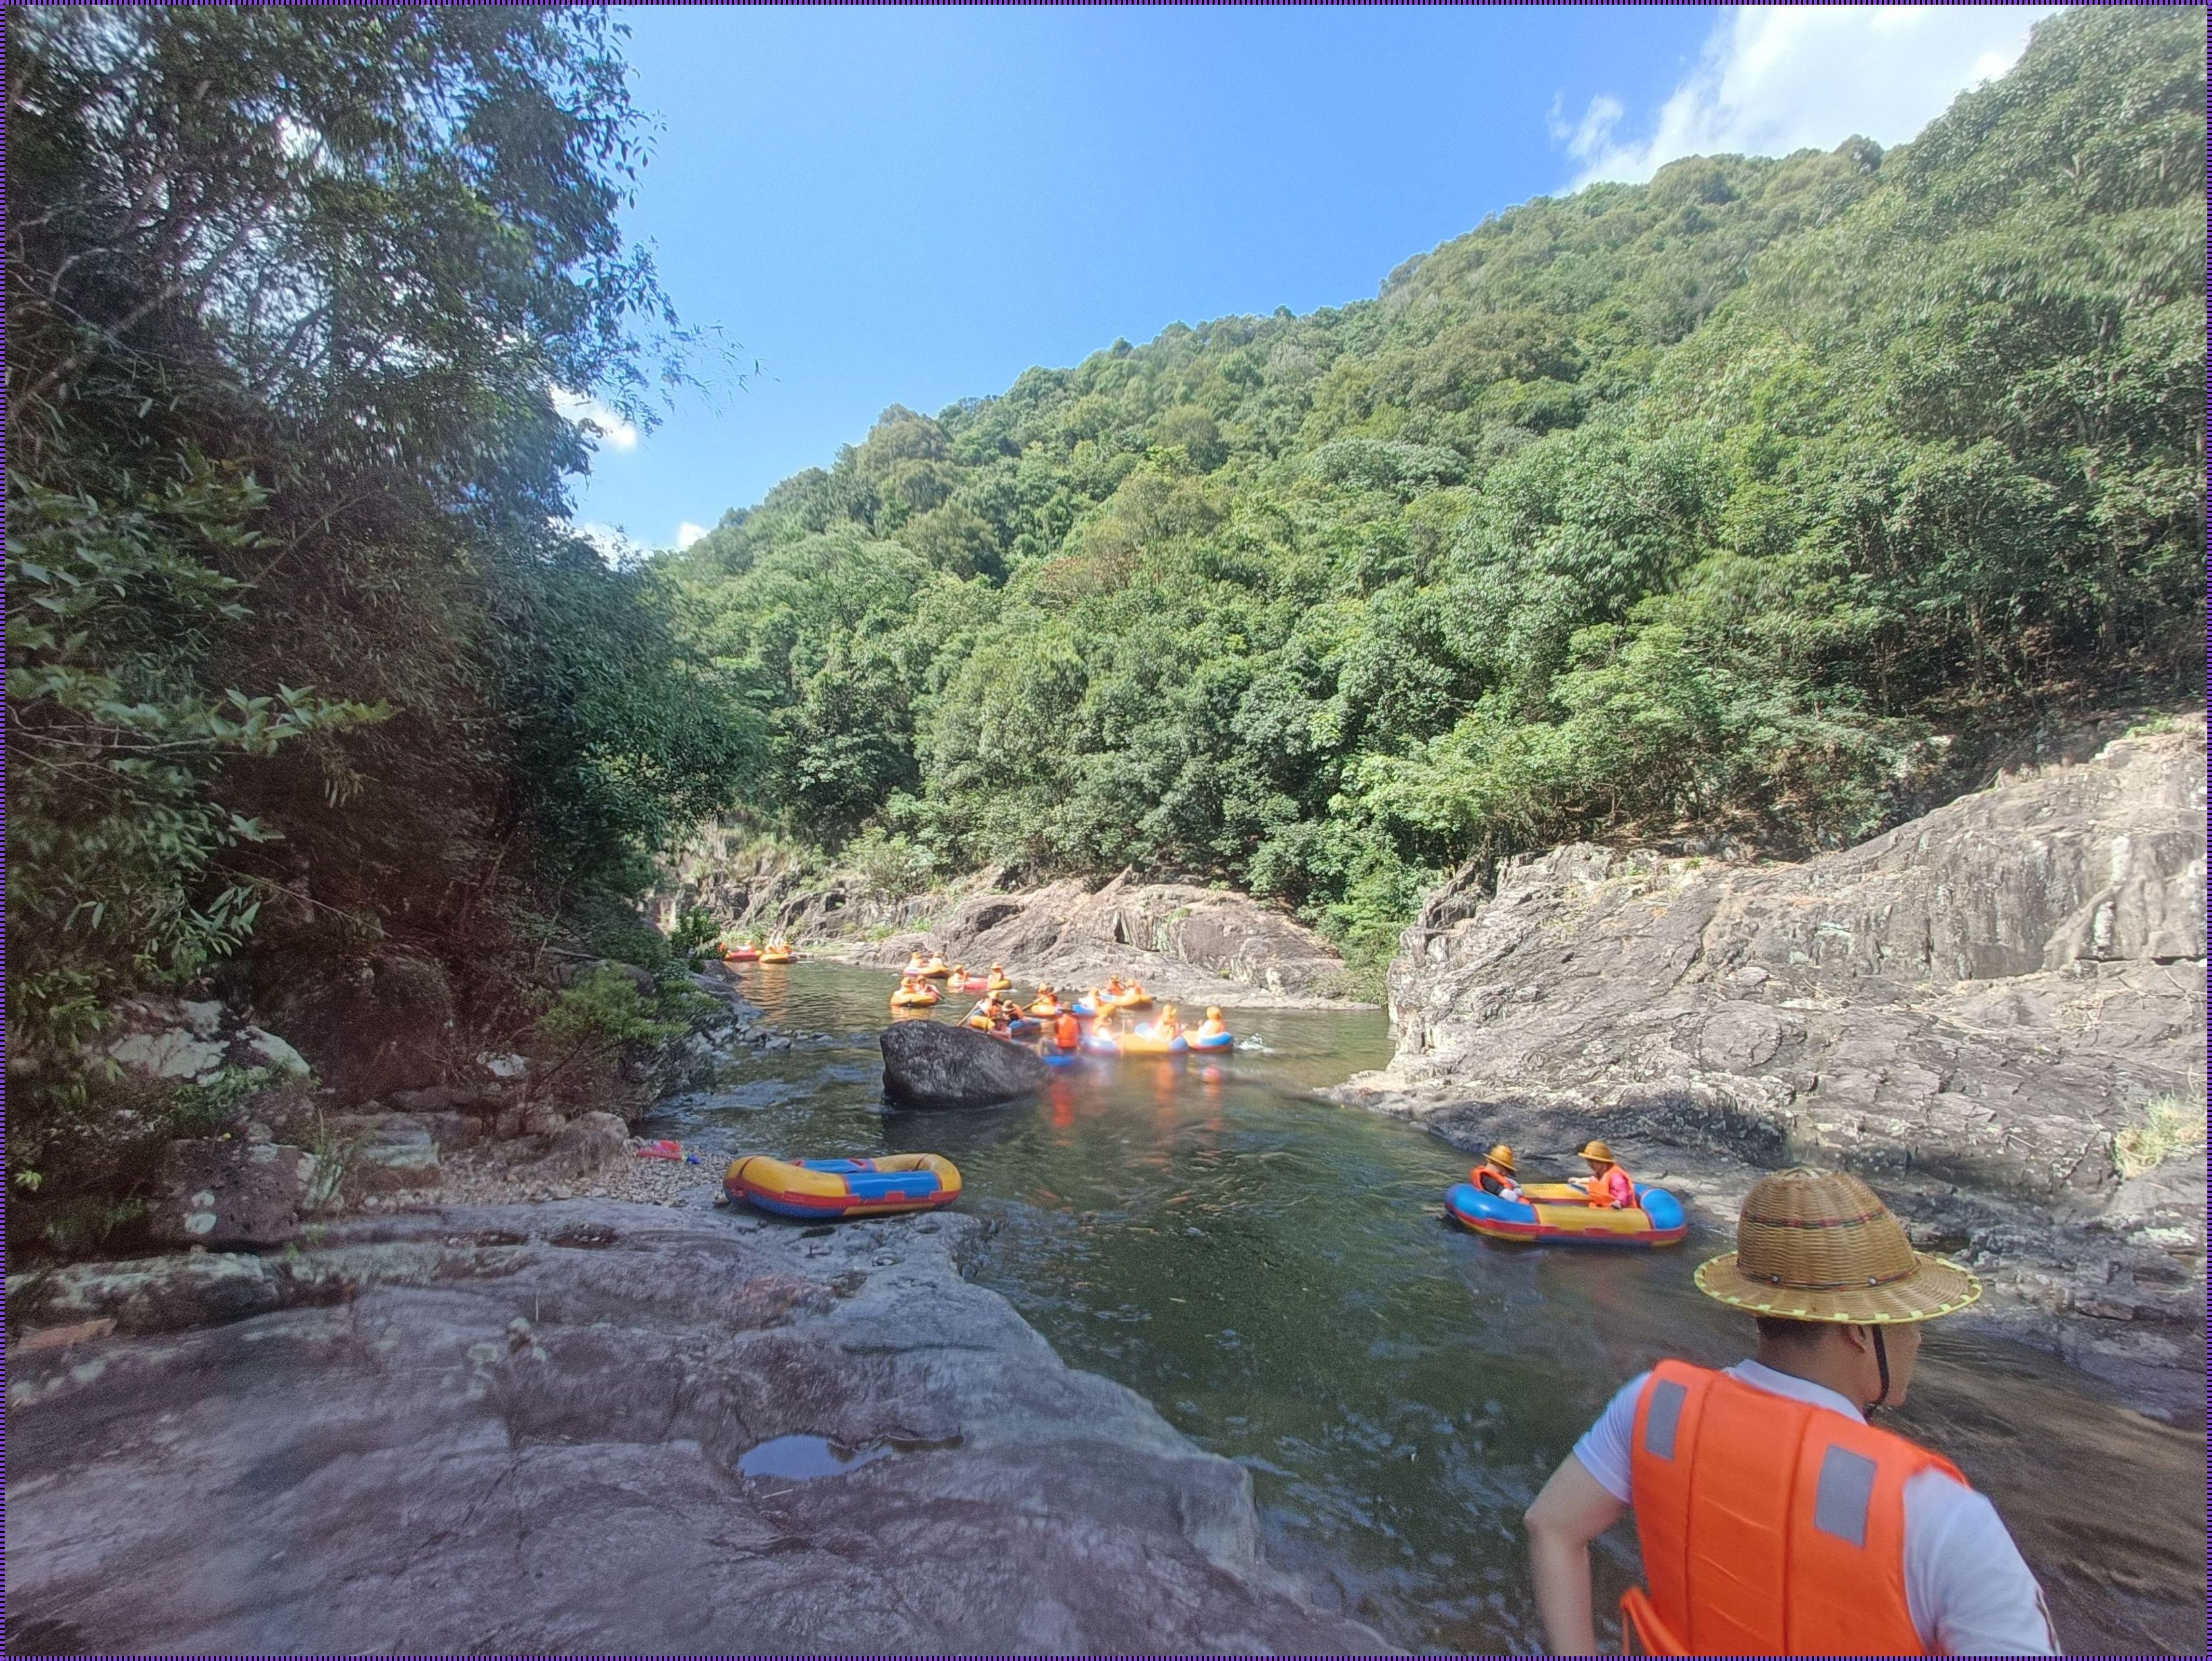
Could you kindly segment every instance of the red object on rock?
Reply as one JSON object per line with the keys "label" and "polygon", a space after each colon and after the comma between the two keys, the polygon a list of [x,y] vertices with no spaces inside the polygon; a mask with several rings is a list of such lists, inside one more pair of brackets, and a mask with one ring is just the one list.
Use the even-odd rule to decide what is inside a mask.
{"label": "red object on rock", "polygon": [[681,1161],[684,1157],[682,1144],[675,1140],[661,1139],[643,1145],[634,1150],[635,1155],[642,1158],[672,1161]]}

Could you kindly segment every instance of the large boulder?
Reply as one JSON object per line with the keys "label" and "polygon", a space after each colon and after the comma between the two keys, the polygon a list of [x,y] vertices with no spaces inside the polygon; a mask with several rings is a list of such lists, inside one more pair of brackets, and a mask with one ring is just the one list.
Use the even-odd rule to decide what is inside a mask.
{"label": "large boulder", "polygon": [[919,1107],[953,1107],[988,1105],[1014,1100],[1041,1089],[1051,1076],[1050,1068],[1034,1053],[969,1028],[923,1021],[895,1023],[881,1034],[886,1097],[897,1103]]}
{"label": "large boulder", "polygon": [[226,1138],[177,1141],[167,1149],[160,1172],[160,1194],[151,1208],[149,1228],[155,1238],[167,1242],[209,1246],[264,1246],[284,1244],[297,1235],[300,1213],[307,1205],[316,1164],[314,1157],[301,1149],[268,1142],[255,1143]]}
{"label": "large boulder", "polygon": [[531,1167],[537,1173],[553,1178],[574,1178],[591,1175],[626,1157],[629,1145],[627,1123],[616,1113],[597,1111],[584,1114],[564,1125],[556,1132],[551,1149]]}

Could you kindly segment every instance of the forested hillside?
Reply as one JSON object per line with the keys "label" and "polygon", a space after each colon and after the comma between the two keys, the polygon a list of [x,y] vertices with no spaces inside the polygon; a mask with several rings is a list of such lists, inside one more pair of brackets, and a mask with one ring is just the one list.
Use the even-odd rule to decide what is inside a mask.
{"label": "forested hillside", "polygon": [[554,406],[556,388],[631,401],[684,360],[650,264],[623,246],[615,222],[643,136],[609,20],[588,9],[43,8],[10,9],[8,58],[7,415],[8,1141],[11,1234],[84,1240],[130,1217],[153,1149],[208,1101],[126,1094],[80,1052],[125,993],[176,987],[280,1014],[329,1074],[394,1043],[419,1067],[529,1028],[550,935],[617,918],[664,833],[726,803],[749,756],[752,719],[623,576],[560,529],[586,445]]}
{"label": "forested hillside", "polygon": [[2045,23],[2012,73],[1963,97],[1909,148],[1677,161],[1645,187],[1603,185],[1519,207],[1393,272],[1375,301],[1181,327],[927,417],[896,407],[830,468],[792,477],[653,573],[672,629],[736,682],[768,742],[749,799],[756,822],[835,851],[852,840],[914,872],[1002,863],[1031,873],[1139,870],[1231,881],[1296,905],[1370,961],[1386,950],[1423,886],[1462,858],[1568,838],[1729,834],[1778,850],[1839,845],[1897,814],[1946,758],[2037,711],[2104,698],[2202,695],[2205,371],[2203,9],[2078,9]]}

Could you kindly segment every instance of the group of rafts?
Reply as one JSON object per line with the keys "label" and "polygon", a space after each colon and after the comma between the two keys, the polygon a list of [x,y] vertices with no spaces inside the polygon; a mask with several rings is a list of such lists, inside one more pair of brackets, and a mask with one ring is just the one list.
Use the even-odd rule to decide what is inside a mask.
{"label": "group of rafts", "polygon": [[723,942],[720,954],[726,962],[759,962],[771,965],[789,964],[796,961],[797,954],[787,938],[779,934],[771,937],[764,945],[757,937],[748,937],[734,942]]}
{"label": "group of rafts", "polygon": [[988,974],[969,974],[963,967],[915,954],[889,1000],[894,1012],[924,1011],[944,1001],[938,983],[952,991],[981,996],[963,1018],[963,1025],[1012,1044],[1034,1040],[1048,1064],[1069,1066],[1084,1053],[1096,1056],[1172,1055],[1231,1050],[1236,1043],[1218,1007],[1209,1007],[1200,1025],[1186,1033],[1175,1004],[1164,1005],[1156,1020],[1137,1021],[1122,1029],[1124,1013],[1152,1009],[1155,999],[1139,984],[1112,976],[1084,996],[1063,1001],[1050,985],[1039,985],[1035,998],[1025,1005],[1013,994],[1013,983],[1000,963],[993,963]]}
{"label": "group of rafts", "polygon": [[[1680,1201],[1663,1188],[1633,1181],[1603,1141],[1591,1141],[1578,1151],[1590,1175],[1559,1183],[1522,1182],[1512,1148],[1499,1143],[1444,1196],[1448,1215],[1478,1234],[1511,1241],[1654,1247],[1680,1243],[1687,1232]],[[1011,1043],[1040,1039],[1040,1052],[1049,1064],[1071,1065],[1079,1055],[1168,1055],[1234,1047],[1218,1007],[1194,1032],[1184,1034],[1171,1004],[1153,1021],[1116,1032],[1121,1013],[1151,1008],[1154,1001],[1140,985],[1110,976],[1104,985],[1063,1004],[1048,985],[1026,1007],[1012,996],[1014,983],[998,962],[983,976],[915,953],[890,999],[893,1011],[921,1013],[943,1002],[940,987],[981,996],[963,1024]],[[732,1161],[723,1179],[729,1196],[782,1215],[833,1220],[936,1209],[957,1200],[963,1179],[953,1163],[933,1153],[868,1158],[789,1161],[756,1155]],[[723,950],[727,961],[790,963],[796,955],[780,936],[763,948],[751,940]]]}

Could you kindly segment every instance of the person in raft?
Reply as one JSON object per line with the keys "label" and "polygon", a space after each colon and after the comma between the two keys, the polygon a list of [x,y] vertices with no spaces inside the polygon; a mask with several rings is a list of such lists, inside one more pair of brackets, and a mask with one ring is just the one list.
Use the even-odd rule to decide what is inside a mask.
{"label": "person in raft", "polygon": [[1469,1182],[1484,1191],[1510,1201],[1521,1202],[1524,1197],[1517,1181],[1513,1151],[1509,1145],[1500,1143],[1493,1146],[1481,1161],[1470,1169]]}
{"label": "person in raft", "polygon": [[1635,1209],[1638,1203],[1632,1180],[1615,1159],[1606,1142],[1592,1139],[1578,1153],[1590,1165],[1590,1177],[1569,1179],[1570,1185],[1584,1189],[1590,1205],[1616,1209]]}
{"label": "person in raft", "polygon": [[1632,1507],[1647,1583],[1622,1598],[1625,1650],[1642,1654],[2052,1654],[2058,1647],[2040,1589],[1992,1505],[1942,1457],[1866,1420],[1876,1409],[1904,1403],[1921,1343],[1920,1323],[1966,1308],[1982,1291],[1972,1274],[1912,1248],[1901,1225],[1866,1184],[1844,1173],[1801,1167],[1769,1175],[1754,1186],[1741,1210],[1735,1252],[1707,1261],[1695,1274],[1701,1291],[1756,1318],[1757,1357],[1718,1373],[1668,1359],[1621,1388],[1526,1512],[1537,1602],[1553,1654],[1595,1653],[1589,1544]]}
{"label": "person in raft", "polygon": [[1220,1037],[1228,1032],[1223,1015],[1223,1010],[1218,1006],[1207,1006],[1205,1019],[1198,1029],[1198,1036],[1209,1039]]}

